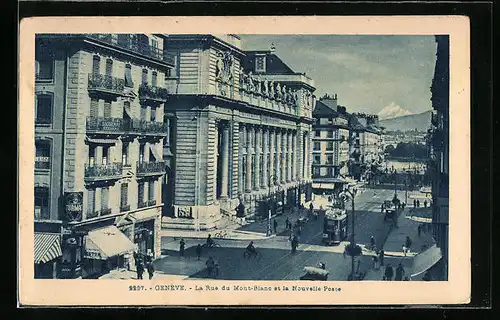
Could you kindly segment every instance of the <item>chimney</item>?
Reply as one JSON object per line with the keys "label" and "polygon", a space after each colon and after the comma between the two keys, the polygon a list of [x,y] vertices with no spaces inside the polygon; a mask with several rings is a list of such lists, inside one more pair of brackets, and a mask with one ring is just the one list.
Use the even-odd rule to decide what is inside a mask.
{"label": "chimney", "polygon": [[274,52],[275,54],[276,48],[274,44],[274,42],[272,42],[270,46],[270,51],[273,55]]}

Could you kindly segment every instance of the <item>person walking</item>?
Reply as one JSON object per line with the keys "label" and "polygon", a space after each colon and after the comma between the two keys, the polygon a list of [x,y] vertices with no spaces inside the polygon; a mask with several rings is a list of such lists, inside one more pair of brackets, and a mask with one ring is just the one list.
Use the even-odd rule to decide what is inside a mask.
{"label": "person walking", "polygon": [[417,198],[417,208],[421,207],[420,206],[420,202]]}
{"label": "person walking", "polygon": [[373,256],[372,259],[373,264],[373,268],[374,270],[378,270],[379,268],[378,264],[378,260],[377,256]]}
{"label": "person walking", "polygon": [[405,273],[404,269],[401,263],[400,262],[397,268],[396,267],[395,277],[395,281],[402,281]]}
{"label": "person walking", "polygon": [[141,258],[137,258],[139,259],[136,259],[136,265],[137,279],[143,279],[144,267],[143,263]]}
{"label": "person walking", "polygon": [[290,226],[290,219],[289,221],[288,216],[285,221],[285,225],[287,230],[291,229]]}
{"label": "person walking", "polygon": [[385,276],[387,281],[391,281],[393,276],[393,269],[389,263],[385,268]]}
{"label": "person walking", "polygon": [[412,240],[411,239],[409,236],[406,236],[405,245],[407,249],[407,252],[409,252],[411,248],[412,244]]}
{"label": "person walking", "polygon": [[147,265],[147,269],[149,276],[149,280],[151,280],[153,278],[155,269],[154,268],[152,260],[150,263],[149,261]]}
{"label": "person walking", "polygon": [[424,208],[428,207],[427,206],[427,200],[424,200]]}
{"label": "person walking", "polygon": [[292,254],[294,254],[295,253],[298,246],[298,241],[297,236],[294,236],[292,239],[291,244],[292,250]]}
{"label": "person walking", "polygon": [[370,239],[370,250],[373,250],[371,251],[375,250],[375,239],[373,235],[372,235]]}
{"label": "person walking", "polygon": [[417,203],[415,198],[413,201],[413,207],[416,208],[417,207]]}
{"label": "person walking", "polygon": [[179,252],[181,257],[184,257],[185,245],[184,239],[181,238],[180,243],[180,248]]}
{"label": "person walking", "polygon": [[200,260],[201,255],[202,251],[202,247],[201,244],[198,244],[196,248],[197,260]]}
{"label": "person walking", "polygon": [[278,223],[276,219],[274,219],[273,223],[274,233],[277,234],[277,229]]}
{"label": "person walking", "polygon": [[313,203],[311,201],[309,208],[309,212],[311,216],[312,216],[314,209]]}
{"label": "person walking", "polygon": [[211,277],[212,275],[213,270],[215,265],[215,263],[214,259],[210,256],[206,262],[207,270],[208,277]]}
{"label": "person walking", "polygon": [[379,257],[380,265],[383,266],[384,266],[384,251],[382,248],[379,253]]}

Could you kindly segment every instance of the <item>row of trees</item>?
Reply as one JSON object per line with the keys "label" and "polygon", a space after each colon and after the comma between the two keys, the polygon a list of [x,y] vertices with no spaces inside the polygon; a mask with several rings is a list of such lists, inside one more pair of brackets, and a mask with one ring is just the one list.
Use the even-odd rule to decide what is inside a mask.
{"label": "row of trees", "polygon": [[395,148],[393,145],[386,146],[385,151],[390,157],[403,158],[413,158],[422,159],[427,157],[427,149],[425,145],[421,145],[413,143],[400,142]]}

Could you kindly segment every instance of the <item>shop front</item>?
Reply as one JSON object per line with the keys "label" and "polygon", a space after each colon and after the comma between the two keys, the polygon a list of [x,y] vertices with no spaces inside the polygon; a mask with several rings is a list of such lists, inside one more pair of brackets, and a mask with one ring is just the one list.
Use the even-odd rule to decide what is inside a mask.
{"label": "shop front", "polygon": [[61,235],[53,233],[45,233],[35,232],[34,243],[34,279],[53,279],[57,278],[59,265],[62,254],[61,245]]}
{"label": "shop front", "polygon": [[155,250],[154,249],[155,242],[154,235],[154,219],[141,222],[136,222],[134,229],[134,242],[137,247],[137,253],[144,255],[154,255]]}
{"label": "shop front", "polygon": [[129,259],[136,247],[125,234],[120,231],[115,225],[89,231],[87,236],[84,237],[84,251],[82,267],[82,274],[83,278],[97,278],[102,275],[108,273],[112,270],[124,268],[128,268]]}

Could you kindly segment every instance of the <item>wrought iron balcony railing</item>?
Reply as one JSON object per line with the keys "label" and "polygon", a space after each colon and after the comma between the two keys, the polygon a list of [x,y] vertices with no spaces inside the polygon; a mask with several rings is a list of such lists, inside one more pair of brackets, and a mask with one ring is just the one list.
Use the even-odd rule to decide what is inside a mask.
{"label": "wrought iron balcony railing", "polygon": [[88,219],[96,217],[99,215],[99,211],[92,210],[88,210],[86,214],[86,218]]}
{"label": "wrought iron balcony railing", "polygon": [[136,168],[136,175],[150,175],[161,174],[165,173],[166,168],[165,166],[165,162],[161,161],[156,161],[158,162],[138,162]]}
{"label": "wrought iron balcony railing", "polygon": [[110,94],[120,95],[123,94],[125,86],[125,79],[117,78],[112,76],[94,73],[89,73],[88,78],[88,89],[94,91],[104,92]]}
{"label": "wrought iron balcony railing", "polygon": [[168,132],[169,128],[166,124],[166,123],[161,122],[147,121],[137,119],[133,119],[128,123],[127,127],[127,129],[131,131],[145,133],[165,134],[165,136]]}
{"label": "wrought iron balcony railing", "polygon": [[167,99],[169,94],[167,89],[161,87],[153,86],[146,84],[141,84],[139,87],[139,95],[140,99],[149,100],[160,102],[165,102]]}
{"label": "wrought iron balcony railing", "polygon": [[50,169],[50,157],[36,157],[35,160],[35,169]]}
{"label": "wrought iron balcony railing", "polygon": [[88,132],[120,132],[124,131],[124,119],[120,118],[115,118],[93,117],[87,117],[86,128]]}
{"label": "wrought iron balcony railing", "polygon": [[85,169],[85,180],[98,180],[119,179],[123,175],[122,170],[122,163],[112,163],[110,164],[101,164],[87,165]]}
{"label": "wrought iron balcony railing", "polygon": [[151,200],[150,200],[146,203],[148,203],[148,206],[155,206],[156,205],[156,201],[157,200],[153,199]]}
{"label": "wrought iron balcony railing", "polygon": [[145,202],[138,202],[138,208],[144,208],[148,206],[148,201],[143,201]]}
{"label": "wrought iron balcony railing", "polygon": [[112,210],[111,208],[107,208],[105,209],[101,209],[101,216],[107,215],[111,214]]}
{"label": "wrought iron balcony railing", "polygon": [[157,47],[153,46],[148,43],[139,41],[136,35],[128,34],[119,34],[115,35],[111,34],[86,34],[86,36],[111,45],[125,49],[162,62],[173,65],[175,64],[175,56],[171,54],[165,52]]}

